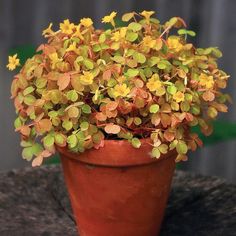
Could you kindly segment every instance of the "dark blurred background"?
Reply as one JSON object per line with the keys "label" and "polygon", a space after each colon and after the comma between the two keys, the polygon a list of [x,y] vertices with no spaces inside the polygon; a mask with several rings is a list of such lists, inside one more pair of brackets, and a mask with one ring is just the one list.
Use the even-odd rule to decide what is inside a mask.
{"label": "dark blurred background", "polygon": [[[221,68],[231,75],[228,87],[226,91],[230,93],[232,97],[235,101],[236,80],[234,78],[236,74],[236,64],[235,60],[236,50],[236,0],[230,0],[133,0],[53,0],[0,0],[0,154],[0,170],[6,170],[14,168],[19,168],[30,164],[21,159],[21,151],[18,134],[14,133],[13,123],[15,116],[13,105],[9,98],[10,96],[10,86],[13,74],[6,70],[7,58],[8,53],[18,52],[22,57],[26,57],[31,54],[36,46],[43,42],[41,34],[43,29],[47,27],[51,21],[57,27],[58,23],[68,18],[73,22],[78,23],[80,18],[85,17],[91,17],[95,23],[96,27],[105,27],[101,23],[101,18],[113,11],[117,11],[119,16],[126,12],[135,11],[139,12],[143,10],[152,10],[156,11],[156,15],[162,22],[173,16],[180,16],[186,21],[188,28],[195,31],[197,35],[192,41],[199,47],[217,46],[223,51],[224,56],[218,61]],[[236,174],[235,170],[236,166],[236,114],[235,105],[231,105],[228,113],[220,116],[219,121],[214,124],[216,129],[212,137],[204,140],[205,145],[202,149],[190,154],[190,160],[185,163],[181,163],[178,168],[185,169],[207,175],[217,175],[226,178],[228,182],[236,183]]]}

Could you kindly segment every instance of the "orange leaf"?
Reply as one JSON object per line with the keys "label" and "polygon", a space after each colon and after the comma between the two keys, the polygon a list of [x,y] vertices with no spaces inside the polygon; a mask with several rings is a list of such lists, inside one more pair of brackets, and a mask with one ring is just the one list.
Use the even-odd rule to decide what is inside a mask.
{"label": "orange leaf", "polygon": [[106,115],[105,115],[101,112],[97,113],[96,112],[95,118],[99,121],[105,121],[107,119]]}
{"label": "orange leaf", "polygon": [[121,129],[119,128],[121,127],[112,123],[108,124],[105,126],[105,132],[109,134],[118,134],[119,133]]}
{"label": "orange leaf", "polygon": [[51,156],[52,154],[51,152],[47,150],[43,150],[32,162],[32,167],[40,166],[42,163],[44,158],[47,157]]}
{"label": "orange leaf", "polygon": [[207,91],[205,92],[204,92],[202,96],[205,101],[213,101],[215,98],[214,92],[213,94],[211,91]]}
{"label": "orange leaf", "polygon": [[30,135],[31,129],[26,125],[22,126],[17,130],[20,130],[20,133],[23,135],[28,137]]}
{"label": "orange leaf", "polygon": [[112,111],[116,109],[118,105],[118,102],[113,101],[109,102],[106,106],[106,108],[110,111]]}
{"label": "orange leaf", "polygon": [[64,74],[60,75],[58,79],[57,84],[59,86],[59,90],[63,90],[68,87],[68,86],[70,82],[70,75],[68,74]]}
{"label": "orange leaf", "polygon": [[175,133],[170,131],[171,130],[166,130],[164,133],[164,137],[167,141],[172,142],[170,141],[174,140],[175,136]]}
{"label": "orange leaf", "polygon": [[164,113],[162,113],[161,116],[161,122],[164,128],[165,128],[171,124],[171,117],[168,115]]}
{"label": "orange leaf", "polygon": [[103,80],[109,80],[111,77],[111,70],[108,70],[104,72],[103,75]]}
{"label": "orange leaf", "polygon": [[48,119],[43,119],[35,123],[35,127],[37,132],[40,133],[42,133],[50,131],[52,127],[52,124],[50,120]]}
{"label": "orange leaf", "polygon": [[32,162],[32,167],[40,166],[42,164],[43,160],[43,156],[39,155],[39,156],[35,158]]}

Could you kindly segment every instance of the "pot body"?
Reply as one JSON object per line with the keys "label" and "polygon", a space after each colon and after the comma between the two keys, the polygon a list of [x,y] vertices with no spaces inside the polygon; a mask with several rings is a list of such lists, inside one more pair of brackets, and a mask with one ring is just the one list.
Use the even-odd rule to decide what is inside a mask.
{"label": "pot body", "polygon": [[65,179],[78,229],[79,235],[84,236],[157,236],[160,230],[169,193],[171,182],[175,167],[175,161],[176,153],[172,152],[162,156],[158,160],[150,157],[151,146],[144,139],[142,146],[138,149],[133,148],[127,141],[106,140],[103,148],[98,150],[92,149],[81,154],[77,154],[69,152],[65,149],[59,148]]}

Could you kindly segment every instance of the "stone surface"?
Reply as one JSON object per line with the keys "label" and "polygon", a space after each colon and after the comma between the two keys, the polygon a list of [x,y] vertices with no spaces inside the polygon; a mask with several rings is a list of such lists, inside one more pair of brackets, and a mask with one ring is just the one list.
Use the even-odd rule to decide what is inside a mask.
{"label": "stone surface", "polygon": [[[0,235],[3,236],[32,236],[77,236],[75,225],[63,179],[60,166],[50,166],[33,169],[29,168],[0,173]],[[166,212],[165,218],[162,228],[161,235],[201,236],[216,235],[224,235],[231,236],[235,235],[236,229],[236,186],[226,184],[225,181],[216,177],[205,177],[181,171],[176,171],[173,182],[172,189]]]}

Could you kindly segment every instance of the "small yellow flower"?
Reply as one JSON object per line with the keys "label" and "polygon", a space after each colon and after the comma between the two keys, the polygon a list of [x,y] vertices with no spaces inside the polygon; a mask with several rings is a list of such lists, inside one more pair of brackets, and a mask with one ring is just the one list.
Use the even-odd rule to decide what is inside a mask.
{"label": "small yellow flower", "polygon": [[179,91],[177,92],[173,95],[173,99],[178,103],[182,102],[183,101],[184,101],[185,96],[183,95],[185,94]]}
{"label": "small yellow flower", "polygon": [[74,34],[73,33],[73,37],[77,37],[82,40],[84,40],[83,34],[82,36],[80,29],[80,26],[76,26],[76,30]]}
{"label": "small yellow flower", "polygon": [[83,85],[91,85],[93,82],[94,77],[92,73],[91,72],[87,72],[85,71],[84,70],[83,75],[80,76],[80,83]]}
{"label": "small yellow flower", "polygon": [[117,14],[117,12],[113,12],[115,11],[111,12],[111,14],[103,17],[102,19],[102,23],[111,23],[114,28],[115,26],[115,24],[114,19]]}
{"label": "small yellow flower", "polygon": [[75,27],[75,26],[73,23],[69,23],[71,22],[67,19],[62,23],[60,23],[60,28],[62,32],[63,33],[68,34],[72,34]]}
{"label": "small yellow flower", "polygon": [[175,52],[179,52],[183,47],[184,46],[180,43],[179,39],[180,40],[179,38],[175,37],[169,37],[167,40],[167,44],[169,49],[175,51]]}
{"label": "small yellow flower", "polygon": [[12,71],[13,70],[18,66],[20,65],[20,60],[17,58],[17,54],[14,54],[16,55],[10,56],[8,58],[8,62],[9,62],[6,67],[10,70]]}
{"label": "small yellow flower", "polygon": [[72,51],[77,52],[78,50],[76,46],[76,42],[74,42],[71,44],[70,45],[66,50],[66,52]]}
{"label": "small yellow flower", "polygon": [[57,53],[55,52],[50,54],[49,53],[49,58],[51,61],[51,68],[54,69],[55,69],[58,63],[62,61],[62,58],[59,58]]}
{"label": "small yellow flower", "polygon": [[162,87],[162,83],[159,79],[159,78],[158,74],[154,74],[148,81],[146,85],[148,89],[152,92],[153,92]]}
{"label": "small yellow flower", "polygon": [[126,79],[126,77],[125,76],[121,76],[117,78],[117,80],[119,83],[123,83]]}
{"label": "small yellow flower", "polygon": [[165,88],[162,82],[161,82],[158,74],[154,74],[148,81],[146,85],[148,89],[152,92],[153,92],[158,96],[163,96],[161,95],[165,94]]}
{"label": "small yellow flower", "polygon": [[125,97],[130,93],[130,89],[128,88],[126,84],[118,84],[114,87],[113,92],[113,94],[115,98],[120,96],[121,97]]}
{"label": "small yellow flower", "polygon": [[81,25],[86,26],[84,27],[89,27],[93,25],[93,20],[92,22],[91,18],[82,18],[80,21]]}
{"label": "small yellow flower", "polygon": [[145,17],[149,24],[150,18],[155,12],[153,11],[145,11],[145,10],[140,13],[143,17]]}
{"label": "small yellow flower", "polygon": [[199,84],[204,87],[208,89],[209,89],[213,88],[214,84],[213,76],[208,76],[207,74],[201,73],[199,77]]}
{"label": "small yellow flower", "polygon": [[156,40],[151,38],[151,36],[146,36],[143,38],[142,45],[149,48],[154,48],[156,44]]}
{"label": "small yellow flower", "polygon": [[49,35],[53,35],[55,32],[51,29],[53,25],[51,22],[48,27],[49,28],[44,29],[42,35],[47,37]]}
{"label": "small yellow flower", "polygon": [[122,27],[120,30],[115,32],[111,38],[113,40],[117,42],[125,38],[127,30],[127,28],[126,27]]}

